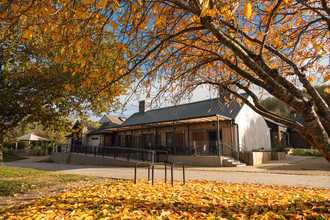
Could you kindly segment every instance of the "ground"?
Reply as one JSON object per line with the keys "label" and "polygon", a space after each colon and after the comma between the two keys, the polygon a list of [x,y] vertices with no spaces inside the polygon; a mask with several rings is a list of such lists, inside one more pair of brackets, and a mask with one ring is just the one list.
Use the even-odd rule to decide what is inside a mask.
{"label": "ground", "polygon": [[300,175],[323,175],[330,176],[330,165],[328,161],[325,158],[321,157],[316,157],[314,158],[313,158],[285,165],[271,168],[263,172],[272,173],[295,174]]}
{"label": "ground", "polygon": [[[272,173],[288,174],[299,175],[311,175],[330,176],[330,165],[324,158],[318,157],[308,158],[308,159],[280,166],[272,167],[266,170],[264,170],[261,172]],[[80,187],[85,187],[85,186],[98,184],[103,182],[102,180],[93,181],[68,183],[58,185],[29,192],[24,194],[20,194],[16,196],[12,196],[4,197],[0,198],[0,209],[3,208],[21,203],[30,201],[38,198],[51,196],[62,192],[69,191],[75,188]]]}

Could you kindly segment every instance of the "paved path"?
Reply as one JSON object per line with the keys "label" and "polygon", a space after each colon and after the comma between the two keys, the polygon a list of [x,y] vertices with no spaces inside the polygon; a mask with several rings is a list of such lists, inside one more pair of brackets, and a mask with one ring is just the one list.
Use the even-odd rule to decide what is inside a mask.
{"label": "paved path", "polygon": [[[303,186],[319,188],[326,188],[330,190],[330,176],[302,175],[280,174],[264,173],[265,170],[276,166],[280,166],[298,161],[309,159],[310,157],[300,157],[288,156],[287,160],[277,161],[271,161],[259,166],[249,166],[236,168],[222,167],[218,168],[200,167],[186,167],[186,179],[201,179],[216,180],[230,182],[240,182],[259,183],[294,186]],[[126,179],[132,179],[134,176],[134,168],[118,167],[92,166],[78,165],[49,163],[35,163],[38,159],[29,158],[30,163],[25,161],[4,163],[5,166],[12,166],[32,168],[51,171],[57,171],[62,173],[77,174],[92,176]],[[137,174],[137,178],[143,179],[147,179],[147,168],[139,167]],[[155,170],[155,178],[159,179],[163,179],[165,174],[163,168],[160,167]],[[174,170],[174,179],[182,179],[182,172],[179,168]],[[167,178],[171,177],[170,169],[168,166]]]}

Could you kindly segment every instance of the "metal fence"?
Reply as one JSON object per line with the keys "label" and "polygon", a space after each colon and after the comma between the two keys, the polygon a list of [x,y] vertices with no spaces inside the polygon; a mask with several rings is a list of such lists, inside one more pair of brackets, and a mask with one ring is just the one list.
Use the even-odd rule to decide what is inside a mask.
{"label": "metal fence", "polygon": [[168,160],[168,153],[167,151],[157,150],[139,149],[133,148],[119,147],[97,146],[74,145],[73,145],[65,147],[65,152],[81,154],[98,156],[107,157],[111,157],[115,159],[121,159],[129,161],[133,159],[134,160],[136,160],[149,161],[153,163],[156,162],[167,162]]}

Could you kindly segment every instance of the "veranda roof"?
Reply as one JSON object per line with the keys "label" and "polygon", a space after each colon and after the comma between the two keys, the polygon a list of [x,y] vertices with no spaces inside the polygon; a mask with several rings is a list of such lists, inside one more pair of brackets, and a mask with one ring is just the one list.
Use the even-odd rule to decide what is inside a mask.
{"label": "veranda roof", "polygon": [[38,141],[42,142],[45,141],[49,141],[49,140],[36,135],[32,133],[28,134],[27,134],[20,137],[14,138],[13,138],[14,140],[25,141]]}

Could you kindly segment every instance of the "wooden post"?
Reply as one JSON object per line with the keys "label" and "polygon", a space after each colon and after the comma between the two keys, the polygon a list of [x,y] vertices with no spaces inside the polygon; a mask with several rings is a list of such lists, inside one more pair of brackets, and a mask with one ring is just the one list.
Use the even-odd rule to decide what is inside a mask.
{"label": "wooden post", "polygon": [[16,150],[16,157],[17,155],[18,143],[18,142],[17,140],[15,148]]}
{"label": "wooden post", "polygon": [[174,150],[173,154],[176,155],[176,151],[175,138],[175,123],[173,120],[173,152]]}
{"label": "wooden post", "polygon": [[230,122],[230,129],[231,143],[231,156],[233,156],[233,138],[232,125],[232,119]]}
{"label": "wooden post", "polygon": [[141,149],[144,149],[143,142],[143,126],[142,124],[141,135]]}
{"label": "wooden post", "polygon": [[188,125],[188,135],[187,133],[188,137],[188,155],[190,155],[190,134],[189,123]]}
{"label": "wooden post", "polygon": [[157,135],[158,137],[157,128],[156,126],[156,134],[155,132],[156,136],[155,139],[157,140],[155,140],[156,142],[155,145],[156,143],[155,150],[158,150],[158,140]]}
{"label": "wooden post", "polygon": [[220,150],[220,145],[221,147],[220,140],[220,136],[219,121],[219,116],[217,116],[217,143],[218,153],[218,157],[222,156],[222,150]]}

